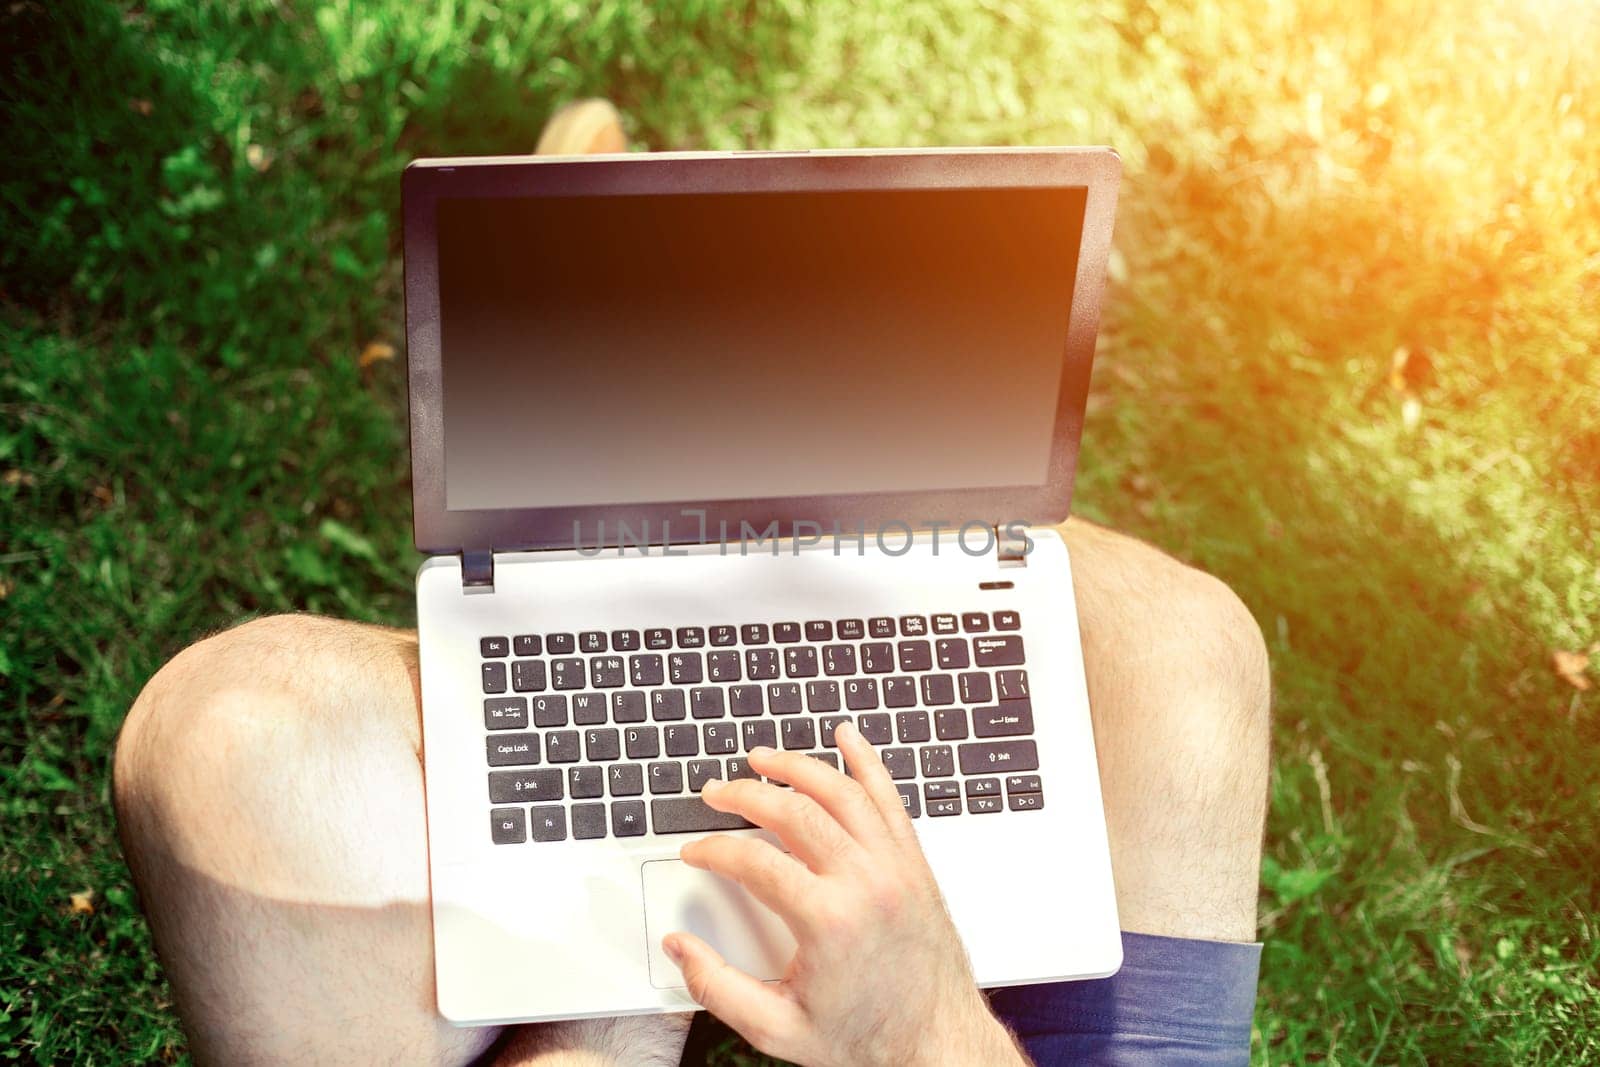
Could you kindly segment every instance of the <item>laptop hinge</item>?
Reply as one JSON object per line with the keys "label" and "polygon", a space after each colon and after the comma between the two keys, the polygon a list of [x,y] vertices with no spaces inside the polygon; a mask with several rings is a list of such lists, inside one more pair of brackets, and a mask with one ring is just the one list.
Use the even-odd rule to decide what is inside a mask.
{"label": "laptop hinge", "polygon": [[[994,529],[997,548],[998,565],[1003,568],[1014,567],[1026,567],[1027,536],[1015,537],[1009,535],[1008,528],[996,525]],[[1014,530],[1017,528],[1013,525],[1009,529]]]}
{"label": "laptop hinge", "polygon": [[462,550],[461,557],[462,583],[465,591],[493,591],[494,581],[494,563],[492,550]]}

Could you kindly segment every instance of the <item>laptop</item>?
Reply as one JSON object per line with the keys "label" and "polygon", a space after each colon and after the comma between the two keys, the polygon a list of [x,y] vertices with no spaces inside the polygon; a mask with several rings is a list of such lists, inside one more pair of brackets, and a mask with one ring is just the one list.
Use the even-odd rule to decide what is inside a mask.
{"label": "laptop", "polygon": [[795,947],[785,925],[736,886],[676,858],[696,834],[766,834],[701,802],[704,781],[751,776],[745,753],[759,744],[801,751],[838,766],[833,729],[848,718],[880,749],[983,987],[1105,976],[1120,966],[1121,948],[1068,551],[1052,526],[1068,514],[1120,169],[1111,149],[991,149],[648,154],[417,160],[403,174],[413,482],[423,723],[437,994],[441,1014],[461,1025],[683,1011],[695,1006],[660,942],[672,930],[692,930],[757,978],[780,979]]}

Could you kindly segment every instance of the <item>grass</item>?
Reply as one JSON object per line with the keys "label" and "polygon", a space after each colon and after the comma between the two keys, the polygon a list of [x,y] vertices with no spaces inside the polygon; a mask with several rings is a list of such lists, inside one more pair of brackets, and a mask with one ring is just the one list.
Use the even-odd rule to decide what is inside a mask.
{"label": "grass", "polygon": [[[1261,620],[1276,663],[1276,760],[1262,901],[1266,944],[1254,1053],[1258,1062],[1600,1063],[1600,773],[1600,697],[1557,676],[1550,655],[1600,643],[1600,72],[1600,24],[1587,4],[1433,0],[1403,7],[1316,0],[925,3],[692,0],[666,5],[347,2],[10,4],[0,22],[15,51],[0,80],[10,156],[0,187],[0,803],[7,841],[0,871],[0,1048],[37,1063],[180,1059],[185,1047],[114,839],[107,789],[110,747],[124,709],[161,661],[199,634],[261,612],[308,610],[404,624],[412,619],[402,371],[395,360],[357,366],[369,341],[401,342],[397,173],[412,155],[526,150],[559,101],[601,92],[620,103],[643,147],[1110,142],[1124,152],[1127,174],[1077,507],[1229,580]],[[73,912],[70,895],[89,888],[94,913]]]}

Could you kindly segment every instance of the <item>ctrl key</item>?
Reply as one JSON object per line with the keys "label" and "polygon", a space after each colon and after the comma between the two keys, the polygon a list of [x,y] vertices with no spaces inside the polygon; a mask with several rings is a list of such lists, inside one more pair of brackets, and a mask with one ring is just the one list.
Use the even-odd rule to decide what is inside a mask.
{"label": "ctrl key", "polygon": [[526,813],[521,807],[509,807],[491,809],[491,825],[492,839],[495,844],[506,844],[523,843],[526,839]]}

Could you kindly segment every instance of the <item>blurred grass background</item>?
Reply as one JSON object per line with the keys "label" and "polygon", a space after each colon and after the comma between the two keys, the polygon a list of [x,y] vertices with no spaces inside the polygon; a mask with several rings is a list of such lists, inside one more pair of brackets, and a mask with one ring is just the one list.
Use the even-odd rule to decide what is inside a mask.
{"label": "blurred grass background", "polygon": [[407,625],[413,619],[403,373],[401,309],[397,175],[412,156],[528,151],[552,108],[582,95],[609,95],[644,148],[1110,142],[1124,154],[1126,178],[1077,507],[1229,580],[1261,620],[1276,662],[1276,767],[1262,898],[1266,947],[1253,1053],[1258,1063],[1600,1063],[1600,743],[1600,648],[1600,15],[1582,0],[1244,0],[690,1],[656,4],[374,0],[17,2],[0,12],[6,160],[0,185],[0,807],[0,1044],[8,1058],[93,1063],[183,1059],[185,1047],[115,842],[107,792],[110,745],[131,698],[166,657],[204,632],[261,613],[303,609]]}

